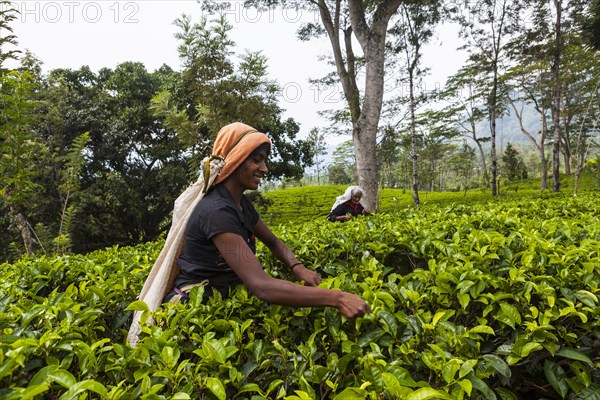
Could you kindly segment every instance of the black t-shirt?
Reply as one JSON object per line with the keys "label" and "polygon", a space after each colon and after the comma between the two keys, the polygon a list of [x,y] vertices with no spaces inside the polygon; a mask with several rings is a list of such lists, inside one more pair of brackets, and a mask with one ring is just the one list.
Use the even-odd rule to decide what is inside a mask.
{"label": "black t-shirt", "polygon": [[[187,223],[184,233],[184,244],[182,253],[176,262],[181,271],[175,280],[175,287],[179,288],[208,279],[210,285],[204,290],[207,295],[211,294],[210,286],[216,289],[226,296],[229,286],[242,282],[225,261],[211,239],[218,234],[227,232],[239,234],[249,246],[253,253],[256,253],[255,226],[259,219],[258,213],[247,196],[242,195],[241,202],[243,212],[239,210],[229,192],[224,185],[218,185],[197,204]],[[172,296],[172,292],[166,299]]]}
{"label": "black t-shirt", "polygon": [[334,210],[332,210],[328,216],[329,221],[336,221],[335,217],[339,216],[349,214],[356,216],[364,213],[364,207],[359,203],[355,205],[355,204],[350,201],[347,201],[337,206]]}

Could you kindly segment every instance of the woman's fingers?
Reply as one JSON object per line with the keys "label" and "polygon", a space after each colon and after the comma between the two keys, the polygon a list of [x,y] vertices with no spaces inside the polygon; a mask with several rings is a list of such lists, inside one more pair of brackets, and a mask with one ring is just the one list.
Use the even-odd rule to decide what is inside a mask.
{"label": "woman's fingers", "polygon": [[317,286],[321,283],[322,279],[316,272],[305,268],[300,269],[299,267],[296,276],[299,280],[304,281],[307,286]]}
{"label": "woman's fingers", "polygon": [[369,312],[370,312],[370,307],[364,300],[357,296],[353,294],[349,293],[345,293],[344,297],[339,308],[340,312],[348,319],[353,319],[357,317],[362,316]]}

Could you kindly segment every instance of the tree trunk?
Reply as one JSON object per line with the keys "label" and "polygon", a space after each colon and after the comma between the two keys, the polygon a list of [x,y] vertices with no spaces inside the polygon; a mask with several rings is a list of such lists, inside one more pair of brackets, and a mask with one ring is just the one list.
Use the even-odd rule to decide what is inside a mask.
{"label": "tree trunk", "polygon": [[[480,140],[477,136],[477,130],[474,118],[473,119],[473,114],[472,112],[469,119],[470,123],[470,130],[471,136],[466,136],[472,138],[478,148],[480,156],[481,161],[481,165],[484,182],[486,186],[490,186],[490,179],[488,174],[487,167],[486,159],[484,150]],[[470,89],[470,93],[472,93],[472,89]],[[473,109],[472,105],[470,109]]]}
{"label": "tree trunk", "polygon": [[564,172],[567,176],[571,174],[572,160],[571,137],[571,125],[572,117],[568,117],[564,119],[561,131],[561,153],[563,154],[564,164]]}
{"label": "tree trunk", "polygon": [[553,174],[553,179],[552,190],[556,192],[560,191],[560,141],[561,137],[560,130],[560,109],[561,103],[560,76],[560,66],[562,46],[561,20],[562,8],[562,0],[554,0],[554,4],[556,9],[555,34],[555,45],[553,62],[551,66],[552,79],[553,83],[552,117],[554,128],[553,137],[554,141],[553,146],[553,164],[552,168]]}
{"label": "tree trunk", "polygon": [[487,170],[487,165],[485,159],[485,154],[483,148],[483,147],[479,141],[477,140],[476,142],[480,155],[483,178],[485,185],[489,186],[490,185],[490,181],[489,176]]}
{"label": "tree trunk", "polygon": [[369,126],[373,123],[366,118],[361,117],[353,129],[353,141],[356,159],[358,180],[358,184],[363,188],[365,194],[364,207],[373,212],[378,212],[378,188],[377,171],[375,159],[376,135],[376,127]]}
{"label": "tree trunk", "polygon": [[373,14],[371,27],[369,27],[365,17],[366,13],[362,0],[348,0],[348,5],[352,29],[363,50],[366,68],[364,97],[358,119],[353,119],[353,137],[357,161],[358,183],[365,191],[365,205],[369,210],[378,211],[378,186],[376,156],[376,136],[383,102],[385,47],[387,28],[389,20],[399,7],[402,0],[384,0],[380,2]]}
{"label": "tree trunk", "polygon": [[420,202],[418,190],[419,189],[418,180],[418,162],[417,141],[416,122],[415,107],[416,109],[414,94],[414,69],[412,65],[409,69],[409,98],[411,137],[411,148],[412,170],[412,192],[414,204],[417,208],[420,206]]}
{"label": "tree trunk", "polygon": [[580,166],[576,167],[574,179],[574,196],[577,196],[578,192],[579,182],[580,176],[583,170],[583,168],[579,168],[579,167]]}
{"label": "tree trunk", "polygon": [[[385,0],[378,2],[371,19],[371,27],[367,22],[363,0],[347,0],[351,26],[341,30],[341,22],[344,18],[341,1],[331,3],[324,0],[317,0],[320,16],[330,41],[338,76],[341,82],[345,98],[348,103],[352,124],[352,135],[357,167],[358,183],[365,191],[364,206],[374,212],[378,212],[378,182],[376,158],[376,138],[383,100],[385,48],[387,26],[391,17],[397,10],[403,0]],[[365,70],[365,84],[364,97],[361,101],[356,79],[355,57],[352,48],[352,32],[359,42],[364,54]],[[345,54],[342,53],[339,35],[341,31],[344,36]],[[332,12],[329,8],[331,4],[334,8]]]}
{"label": "tree trunk", "polygon": [[491,143],[491,162],[492,168],[491,175],[491,184],[492,196],[497,196],[497,164],[496,141],[496,97],[497,79],[495,76],[494,83],[492,89],[490,103],[490,121]]}
{"label": "tree trunk", "polygon": [[[578,192],[579,182],[580,176],[584,169],[585,165],[588,155],[590,145],[590,141],[588,141],[586,136],[583,132],[584,126],[584,121],[582,121],[577,140],[577,144],[575,152],[575,159],[577,163],[575,167],[575,173],[574,196],[576,196]],[[595,93],[598,88],[598,84],[596,84],[596,87],[592,93],[588,106],[586,114],[590,116],[590,111],[594,102]],[[600,118],[596,118],[594,121],[593,126],[591,130],[592,132],[596,131],[597,124]]]}
{"label": "tree trunk", "polygon": [[492,88],[491,88],[488,107],[489,107],[491,141],[491,155],[492,173],[491,182],[492,196],[496,197],[499,193],[498,188],[497,164],[496,141],[496,125],[498,102],[498,72],[499,46],[500,48],[499,42],[502,35],[498,35],[497,43],[494,44],[494,58],[492,59],[493,71],[493,75]]}
{"label": "tree trunk", "polygon": [[320,167],[318,159],[317,160],[316,164],[317,174],[317,185],[320,186]]}
{"label": "tree trunk", "polygon": [[[508,4],[508,0],[503,0],[498,6],[501,8],[497,11],[495,6],[491,12],[493,15],[491,28],[493,36],[493,45],[491,51],[491,56],[489,60],[492,74],[492,86],[489,94],[488,103],[488,107],[491,137],[491,153],[492,173],[491,182],[492,196],[496,196],[499,194],[498,183],[497,158],[496,149],[496,120],[498,116],[498,101],[499,79],[499,64],[501,49],[502,51],[501,41],[505,34],[504,26],[508,17],[508,12],[507,8]],[[496,19],[496,11],[500,12]]]}
{"label": "tree trunk", "polygon": [[541,177],[540,188],[542,191],[548,188],[548,173],[547,162],[545,154],[545,140],[547,133],[547,123],[545,113],[535,100],[536,105],[535,109],[541,115],[541,126],[540,139],[539,143],[529,131],[528,132],[523,123],[523,114],[517,108],[513,100],[509,98],[509,101],[518,119],[521,132],[528,137],[539,153],[541,165]]}
{"label": "tree trunk", "polygon": [[547,125],[546,118],[543,114],[542,119],[542,129],[541,134],[540,145],[538,149],[540,154],[541,168],[541,177],[540,188],[542,191],[548,189],[548,166],[547,159],[545,153],[545,148],[544,144],[545,142],[545,138],[547,134]]}
{"label": "tree trunk", "polygon": [[13,216],[15,220],[16,225],[21,235],[26,252],[26,254],[30,256],[34,254],[33,250],[34,246],[34,242],[31,233],[27,219],[14,205],[10,205],[10,211]]}

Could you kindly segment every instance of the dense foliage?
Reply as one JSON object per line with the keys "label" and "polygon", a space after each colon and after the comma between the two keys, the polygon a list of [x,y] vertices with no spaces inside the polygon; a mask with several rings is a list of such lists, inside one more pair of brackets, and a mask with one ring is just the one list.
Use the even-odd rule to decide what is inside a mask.
{"label": "dense foliage", "polygon": [[[578,175],[598,159],[598,107],[599,57],[589,46],[596,30],[597,1],[546,2],[518,0],[497,9],[489,2],[428,1],[411,4],[387,0],[374,2],[365,8],[359,0],[339,2],[337,11],[327,2],[247,0],[243,6],[293,6],[298,11],[316,12],[299,30],[302,40],[344,31],[347,39],[331,41],[336,72],[313,81],[315,99],[325,106],[345,104],[348,109],[321,112],[332,117],[331,124],[314,130],[286,117],[281,103],[283,92],[261,50],[262,42],[240,54],[230,35],[238,26],[227,21],[231,15],[228,2],[199,2],[213,10],[193,17],[184,15],[175,20],[179,70],[165,65],[151,72],[140,62],[127,62],[93,72],[88,66],[43,70],[43,62],[25,50],[21,53],[11,27],[21,7],[0,0],[0,27],[8,33],[0,39],[0,260],[16,260],[23,254],[55,254],[87,252],[112,245],[133,245],[158,238],[167,229],[174,199],[197,175],[199,161],[208,154],[216,132],[225,124],[238,119],[271,135],[270,177],[275,182],[288,178],[299,180],[314,162],[317,182],[344,184],[360,182],[368,194],[363,200],[371,210],[385,205],[374,201],[379,187],[413,189],[413,203],[426,202],[430,192],[482,188],[502,192],[506,180],[526,176],[541,178],[537,188],[548,189],[548,166],[553,165],[553,191],[565,190],[560,173]],[[424,45],[441,22],[449,18],[461,24],[460,44],[468,52],[468,62],[440,88],[424,87],[428,67],[420,55]],[[319,160],[326,133],[353,133],[353,140],[339,145],[329,166]],[[497,122],[500,148],[509,140],[523,159],[496,160],[493,138]],[[384,36],[368,34],[388,26],[387,52],[369,50]],[[357,79],[376,64],[381,66],[369,74],[373,80]],[[345,101],[330,102],[329,96],[343,93]],[[350,22],[363,13],[368,24]],[[15,68],[9,71],[5,62],[15,59]],[[387,101],[381,104],[382,88]],[[562,28],[560,41],[555,29]],[[548,145],[554,148],[551,160]]]}
{"label": "dense foliage", "polygon": [[[156,325],[145,327],[135,350],[124,342],[131,310],[144,308],[140,302],[133,302],[162,243],[108,249],[83,255],[31,258],[0,266],[0,332],[0,399],[53,398],[69,399],[84,396],[119,399],[185,399],[189,398],[286,399],[528,399],[597,398],[600,394],[599,296],[600,272],[600,208],[597,191],[578,197],[516,200],[476,204],[425,205],[419,210],[400,208],[395,213],[374,215],[337,225],[323,220],[278,226],[277,232],[302,260],[323,274],[325,287],[344,289],[364,296],[373,312],[355,321],[346,321],[335,309],[296,309],[263,303],[238,286],[228,299],[213,297],[207,306],[200,303],[202,289],[194,289],[188,304],[166,305],[154,314]],[[259,258],[272,275],[287,276],[282,266],[259,246]]]}
{"label": "dense foliage", "polygon": [[[139,62],[123,62],[113,69],[103,68],[96,73],[86,66],[76,69],[55,69],[42,77],[38,61],[29,56],[25,72],[0,73],[0,260],[14,260],[24,253],[59,254],[69,252],[83,253],[113,245],[132,245],[156,239],[167,228],[174,200],[198,175],[198,162],[208,154],[220,125],[240,120],[268,134],[273,142],[270,179],[301,178],[305,166],[312,164],[310,144],[298,138],[300,128],[293,118],[282,119],[283,111],[276,102],[277,81],[267,78],[267,59],[250,54],[236,61],[230,47],[234,45],[224,34],[220,38],[227,43],[220,59],[229,66],[225,71],[239,66],[235,74],[227,74],[227,80],[218,79],[225,87],[219,90],[229,92],[229,101],[210,106],[205,104],[209,95],[207,87],[200,88],[198,82],[210,82],[198,71],[176,71],[165,65],[151,73]],[[197,108],[219,110],[219,118],[212,124],[194,123],[196,119],[204,121],[207,116],[199,116]],[[194,65],[203,62],[204,69],[221,69],[204,59],[190,58],[186,61]],[[213,35],[218,27],[195,27],[195,35]],[[247,110],[243,114],[235,99],[243,91]],[[212,94],[223,101],[225,96]],[[188,128],[183,133],[181,123]]]}

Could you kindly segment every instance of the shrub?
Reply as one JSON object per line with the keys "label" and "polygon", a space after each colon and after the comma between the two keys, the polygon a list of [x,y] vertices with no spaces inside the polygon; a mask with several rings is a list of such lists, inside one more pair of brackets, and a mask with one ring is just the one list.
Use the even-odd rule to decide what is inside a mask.
{"label": "shrub", "polygon": [[[323,286],[358,293],[372,306],[370,315],[348,322],[334,309],[292,308],[262,303],[240,285],[225,300],[216,295],[207,305],[201,304],[202,288],[193,289],[188,304],[166,305],[154,313],[155,325],[145,326],[135,350],[124,343],[130,311],[144,306],[135,300],[162,242],[124,248],[115,247],[85,255],[31,258],[0,266],[0,327],[2,334],[0,357],[0,399],[95,397],[121,399],[187,398],[284,399],[462,399],[595,398],[600,395],[599,357],[600,209],[595,194],[569,198],[530,199],[474,204],[427,205],[418,210],[403,208],[394,213],[362,217],[340,225],[321,220],[280,226],[275,231],[303,261],[324,276]],[[279,262],[259,246],[258,257],[273,276],[288,277]]]}

